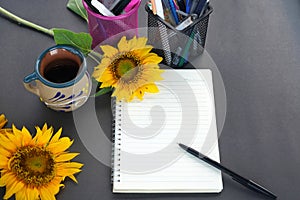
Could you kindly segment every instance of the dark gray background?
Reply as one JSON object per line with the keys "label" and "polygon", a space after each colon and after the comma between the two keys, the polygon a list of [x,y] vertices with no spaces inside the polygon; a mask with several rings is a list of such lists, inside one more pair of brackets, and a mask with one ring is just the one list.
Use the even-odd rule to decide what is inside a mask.
{"label": "dark gray background", "polygon": [[[231,0],[221,1],[211,0],[214,11],[210,18],[207,40],[207,50],[210,54],[219,68],[223,78],[227,96],[227,115],[224,128],[220,140],[220,150],[222,163],[235,171],[260,183],[278,195],[280,199],[287,200],[298,199],[300,174],[300,124],[300,77],[300,36],[300,2],[296,0],[283,1],[279,0]],[[77,175],[79,185],[68,180],[64,182],[66,187],[57,195],[57,199],[226,199],[265,199],[264,197],[244,188],[223,174],[224,190],[219,194],[112,194],[110,182],[110,170],[92,157],[86,150],[78,137],[71,113],[59,113],[48,109],[34,96],[26,91],[22,84],[23,77],[32,71],[37,56],[45,49],[55,44],[52,38],[10,22],[4,18],[0,18],[0,75],[0,113],[4,113],[9,120],[9,126],[13,121],[19,129],[24,124],[33,132],[35,125],[42,126],[45,121],[57,129],[62,126],[64,135],[72,137],[76,140],[70,150],[81,153],[76,160],[85,164],[81,173]],[[38,1],[32,0],[21,1],[17,0],[1,1],[0,6],[9,10],[20,16],[49,28],[54,27],[60,27],[70,29],[76,32],[87,32],[87,25],[82,19],[66,9],[67,0]],[[110,101],[108,96],[102,96],[96,106],[106,131],[110,135]],[[143,1],[140,11],[140,26],[146,26],[146,14]],[[0,196],[4,195],[5,189],[0,189]]]}

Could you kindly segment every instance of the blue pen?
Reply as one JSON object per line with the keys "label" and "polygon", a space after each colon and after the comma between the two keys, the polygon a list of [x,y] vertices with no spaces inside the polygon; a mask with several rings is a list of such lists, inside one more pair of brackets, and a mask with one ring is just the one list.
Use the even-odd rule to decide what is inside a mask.
{"label": "blue pen", "polygon": [[202,11],[205,7],[207,0],[199,0],[196,7],[195,6],[195,10],[193,12],[199,16],[201,15]]}
{"label": "blue pen", "polygon": [[180,22],[179,21],[176,10],[173,0],[169,0],[169,4],[171,9],[172,14],[174,18],[176,25]]}
{"label": "blue pen", "polygon": [[186,13],[190,13],[191,9],[192,0],[186,0]]}

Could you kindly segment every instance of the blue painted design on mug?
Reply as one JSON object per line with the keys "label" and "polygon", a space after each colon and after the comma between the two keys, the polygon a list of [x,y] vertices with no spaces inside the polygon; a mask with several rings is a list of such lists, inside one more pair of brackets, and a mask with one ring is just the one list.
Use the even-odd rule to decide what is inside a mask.
{"label": "blue painted design on mug", "polygon": [[83,93],[83,91],[79,91],[81,92],[76,96],[76,98],[82,95]]}
{"label": "blue painted design on mug", "polygon": [[70,100],[75,97],[75,94],[74,94],[72,95],[71,95],[68,97],[64,99],[59,99],[55,102],[60,102],[68,100]]}
{"label": "blue painted design on mug", "polygon": [[59,97],[61,94],[61,92],[57,92],[55,96],[49,99],[50,100],[52,100]]}
{"label": "blue painted design on mug", "polygon": [[[75,94],[68,96],[70,97],[65,98],[65,94],[61,93],[62,92],[57,92],[54,97],[53,97],[47,100],[53,100],[49,103],[61,103],[65,102],[66,103],[65,105],[70,105],[75,104],[77,103],[77,99],[85,93],[81,90],[77,95]],[[66,101],[70,100],[71,100],[70,102],[66,102]],[[61,107],[64,108],[66,107]],[[68,107],[70,106],[66,106]]]}

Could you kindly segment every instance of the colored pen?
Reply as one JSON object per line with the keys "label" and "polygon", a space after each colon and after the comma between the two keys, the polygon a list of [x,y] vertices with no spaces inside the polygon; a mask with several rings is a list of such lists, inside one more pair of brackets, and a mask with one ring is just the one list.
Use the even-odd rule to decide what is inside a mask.
{"label": "colored pen", "polygon": [[186,0],[186,13],[190,13],[191,9],[192,0]]}
{"label": "colored pen", "polygon": [[209,0],[207,0],[205,5],[200,14],[199,13],[199,17],[200,17],[205,14],[205,12],[207,9],[209,4]]}
{"label": "colored pen", "polygon": [[174,0],[169,0],[169,4],[171,9],[171,12],[174,18],[176,25],[179,23],[178,14],[177,16],[175,5],[173,1]]}
{"label": "colored pen", "polygon": [[116,15],[120,15],[125,8],[130,2],[130,0],[120,0],[122,1],[118,1],[120,2],[114,6],[111,11]]}
{"label": "colored pen", "polygon": [[185,62],[187,61],[188,57],[189,50],[194,38],[195,33],[194,33],[193,29],[188,39],[188,42],[187,42],[183,51],[183,54],[179,62],[178,66],[181,67],[182,67]]}
{"label": "colored pen", "polygon": [[223,166],[219,163],[211,159],[192,148],[180,143],[179,142],[179,146],[186,151],[196,157],[200,159],[214,167],[227,174],[232,177],[232,179],[236,181],[247,188],[262,194],[273,199],[275,199],[278,197],[277,196],[263,187],[256,183],[251,180],[245,178],[232,171],[227,168]]}
{"label": "colored pen", "polygon": [[157,15],[163,19],[164,20],[165,19],[164,14],[164,12],[162,2],[161,0],[154,0],[155,8],[156,6]]}
{"label": "colored pen", "polygon": [[96,0],[91,0],[91,4],[96,8],[98,9],[99,13],[103,15],[104,16],[115,16],[110,10],[103,5],[100,1]]}
{"label": "colored pen", "polygon": [[175,20],[171,11],[171,8],[168,0],[162,0],[162,2],[164,10],[165,21],[169,23],[173,26],[176,26]]}
{"label": "colored pen", "polygon": [[97,8],[96,8],[91,4],[91,0],[84,0],[90,9],[95,13],[100,14],[100,13]]}
{"label": "colored pen", "polygon": [[194,11],[197,5],[200,0],[193,0],[191,4],[190,13],[194,13]]}
{"label": "colored pen", "polygon": [[204,8],[207,2],[207,0],[199,0],[195,8],[192,12],[197,14],[199,17],[201,15],[202,11]]}
{"label": "colored pen", "polygon": [[186,8],[184,0],[177,0],[178,5],[181,11],[186,11]]}

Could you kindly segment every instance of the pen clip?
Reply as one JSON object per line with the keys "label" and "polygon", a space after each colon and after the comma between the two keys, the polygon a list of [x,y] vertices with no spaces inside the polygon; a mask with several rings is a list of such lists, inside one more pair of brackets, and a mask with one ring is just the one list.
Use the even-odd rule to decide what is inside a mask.
{"label": "pen clip", "polygon": [[179,23],[176,27],[177,30],[182,30],[189,26],[193,23],[193,18],[190,14],[188,17],[184,19],[181,23]]}

